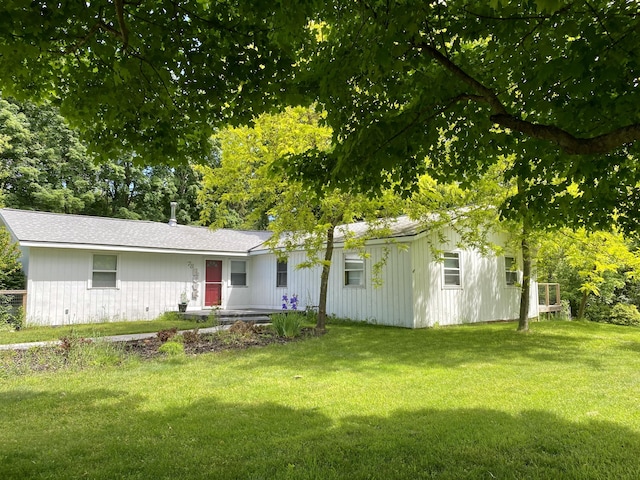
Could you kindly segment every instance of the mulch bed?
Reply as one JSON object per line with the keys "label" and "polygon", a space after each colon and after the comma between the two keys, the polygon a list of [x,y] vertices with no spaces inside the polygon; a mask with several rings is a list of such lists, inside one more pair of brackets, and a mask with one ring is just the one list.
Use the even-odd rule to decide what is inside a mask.
{"label": "mulch bed", "polygon": [[[280,337],[268,326],[239,321],[228,329],[213,333],[202,334],[195,330],[183,332],[177,337],[177,329],[164,330],[159,332],[152,338],[117,343],[121,345],[127,355],[132,355],[142,359],[149,359],[166,357],[169,355],[161,351],[162,345],[173,340],[182,343],[185,355],[195,355],[226,350],[243,349],[274,344],[283,344],[323,335],[313,328],[303,328],[299,336],[292,338]],[[35,347],[31,349],[0,352],[0,379],[5,372],[52,371],[63,369],[73,364],[79,367],[85,366],[83,362],[73,355],[75,349],[92,344],[92,340],[81,338],[62,338],[62,345],[54,346]]]}
{"label": "mulch bed", "polygon": [[[272,344],[283,344],[311,337],[321,335],[313,328],[304,328],[299,336],[291,338],[277,336],[269,327],[256,325],[245,322],[238,322],[229,329],[214,333],[201,334],[196,331],[183,332],[182,338],[185,354],[192,355],[228,350],[241,349]],[[133,353],[143,358],[153,358],[166,355],[158,349],[167,341],[171,341],[177,332],[173,329],[159,332],[155,337],[139,340],[124,342],[125,352]]]}

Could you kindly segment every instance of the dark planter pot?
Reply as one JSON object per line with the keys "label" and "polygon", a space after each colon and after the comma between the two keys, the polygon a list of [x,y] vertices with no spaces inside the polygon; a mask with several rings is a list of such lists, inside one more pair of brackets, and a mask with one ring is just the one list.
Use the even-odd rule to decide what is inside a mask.
{"label": "dark planter pot", "polygon": [[178,306],[179,312],[183,313],[186,312],[187,308],[187,304],[185,303],[180,303],[182,304],[178,304]]}

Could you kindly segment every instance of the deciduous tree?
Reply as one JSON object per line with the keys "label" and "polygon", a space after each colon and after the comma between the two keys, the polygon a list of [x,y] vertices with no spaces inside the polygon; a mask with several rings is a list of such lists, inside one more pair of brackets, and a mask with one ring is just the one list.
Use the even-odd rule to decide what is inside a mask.
{"label": "deciduous tree", "polygon": [[20,261],[20,251],[16,243],[13,242],[9,233],[4,227],[0,227],[0,290],[8,290],[21,289],[25,288],[25,282]]}
{"label": "deciduous tree", "polygon": [[[477,2],[452,0],[444,2],[334,2],[322,12],[318,45],[306,54],[309,61],[302,64],[301,83],[327,113],[328,123],[333,127],[336,148],[297,166],[310,178],[317,176],[319,163],[337,178],[369,188],[390,180],[408,182],[424,170],[424,157],[430,157],[430,173],[437,178],[465,182],[484,171],[502,155],[515,153],[525,161],[514,164],[511,174],[537,187],[524,189],[510,201],[508,211],[517,217],[521,205],[528,205],[532,220],[540,224],[574,222],[592,225],[616,221],[631,231],[640,224],[637,208],[639,174],[636,161],[640,134],[640,59],[636,46],[640,41],[640,8],[637,2],[618,1],[532,2]],[[567,186],[574,185],[576,195],[567,195]]]}
{"label": "deciduous tree", "polygon": [[286,109],[278,115],[262,115],[257,117],[251,126],[230,127],[217,132],[215,142],[221,152],[219,165],[196,167],[203,175],[202,186],[198,195],[198,203],[202,207],[201,218],[203,223],[217,227],[253,229],[266,229],[269,224],[270,209],[279,201],[280,196],[291,187],[289,178],[295,179],[295,174],[276,173],[273,168],[284,156],[300,154],[310,149],[328,150],[331,145],[331,130],[318,124],[322,116],[311,108],[296,107]]}
{"label": "deciduous tree", "polygon": [[[97,163],[80,139],[77,132],[70,127],[56,109],[50,105],[37,106],[29,102],[17,102],[11,99],[0,98],[0,191],[6,207],[66,213],[82,214],[161,221],[166,221],[169,211],[169,202],[175,200],[179,202],[178,220],[185,224],[198,221],[199,211],[195,199],[200,179],[192,164],[182,164],[174,167],[160,164],[145,167],[142,160],[131,153]],[[202,163],[216,160],[212,157],[200,159]]]}
{"label": "deciduous tree", "polygon": [[[312,189],[281,168],[284,156],[300,154],[309,149],[330,150],[331,130],[317,124],[321,116],[311,108],[289,108],[279,115],[262,115],[256,119],[253,127],[232,128],[221,132],[217,137],[221,150],[221,164],[215,168],[204,168],[203,190],[199,199],[204,204],[203,217],[215,226],[254,228],[267,227],[275,233],[269,243],[272,249],[282,255],[303,248],[308,258],[298,268],[321,267],[317,329],[325,329],[329,274],[332,263],[335,231],[338,226],[358,220],[372,220],[371,234],[381,232],[384,217],[398,213],[398,199],[390,192],[376,199],[323,185]],[[362,246],[365,237],[348,238],[347,248],[356,248]]]}
{"label": "deciduous tree", "polygon": [[544,252],[539,263],[540,276],[551,281],[562,280],[567,298],[571,301],[574,312],[578,318],[584,318],[591,298],[598,297],[606,304],[614,303],[615,292],[623,290],[626,284],[632,285],[640,274],[640,254],[635,246],[619,232],[598,231],[591,233],[581,229],[574,231],[564,228],[547,237],[540,247]]}
{"label": "deciduous tree", "polygon": [[159,163],[184,161],[206,155],[210,150],[209,140],[215,126],[223,122],[247,122],[255,115],[273,106],[283,93],[284,82],[292,78],[300,43],[310,35],[292,36],[291,31],[305,32],[311,4],[292,2],[275,3],[259,1],[146,0],[135,2],[100,0],[88,2],[53,2],[46,0],[10,0],[0,4],[0,89],[7,97],[52,99],[75,128],[81,128],[98,153],[107,158],[117,158],[123,153],[131,152]]}

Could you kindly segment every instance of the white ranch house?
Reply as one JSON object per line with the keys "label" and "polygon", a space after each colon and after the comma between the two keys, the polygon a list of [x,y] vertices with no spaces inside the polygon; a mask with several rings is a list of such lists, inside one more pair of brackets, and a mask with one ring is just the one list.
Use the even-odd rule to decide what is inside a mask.
{"label": "white ranch house", "polygon": [[[304,251],[291,252],[286,262],[281,262],[264,244],[271,234],[265,231],[241,231],[139,221],[5,209],[0,209],[0,220],[19,244],[27,280],[26,318],[28,324],[55,325],[107,321],[152,319],[167,311],[176,311],[182,295],[188,298],[188,311],[198,311],[219,307],[223,309],[281,309],[283,295],[297,295],[300,309],[318,305],[320,268],[300,269],[295,267],[306,258]],[[368,241],[365,248],[370,257],[364,259],[355,252],[344,250],[344,234],[338,228],[329,284],[327,312],[336,316],[388,325],[417,328],[466,323],[517,319],[519,310],[519,282],[521,273],[511,267],[520,263],[517,253],[483,256],[477,250],[456,248],[458,238],[453,229],[445,228],[443,233],[448,242],[437,247],[444,252],[443,259],[434,258],[430,245],[439,237],[433,232],[423,231],[416,222],[401,216],[391,224],[393,242],[404,245],[401,249],[389,244],[389,238]],[[391,249],[382,272],[382,286],[376,288],[372,281],[372,265],[381,259],[385,248]],[[538,316],[537,284],[532,282],[529,317]],[[363,224],[352,224],[342,228],[362,230]]]}

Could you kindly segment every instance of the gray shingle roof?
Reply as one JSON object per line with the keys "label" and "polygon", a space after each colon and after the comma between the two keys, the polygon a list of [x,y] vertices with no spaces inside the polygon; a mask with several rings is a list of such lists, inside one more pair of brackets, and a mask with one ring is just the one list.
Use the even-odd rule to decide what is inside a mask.
{"label": "gray shingle roof", "polygon": [[88,216],[60,214],[10,209],[0,209],[0,218],[21,243],[61,244],[113,247],[159,250],[224,252],[233,253],[245,253],[264,242],[271,236],[271,232],[263,231],[241,231],[225,229],[211,230],[207,228],[181,225],[173,226],[157,222],[128,220]]}
{"label": "gray shingle roof", "polygon": [[[401,216],[394,219],[381,220],[379,225],[365,222],[358,222],[337,226],[334,232],[334,243],[339,244],[344,243],[348,238],[357,239],[366,236],[368,240],[373,239],[387,239],[412,237],[420,234],[428,229],[423,222],[412,220],[407,216]],[[286,242],[286,238],[280,237],[277,247],[285,248]],[[304,235],[293,237],[292,241],[296,241],[302,243],[302,239],[307,236]],[[262,245],[251,249],[255,251],[267,250],[266,246]]]}
{"label": "gray shingle roof", "polygon": [[[382,223],[378,226],[370,224],[366,222],[360,222],[343,225],[337,227],[335,232],[334,239],[336,243],[345,241],[348,234],[356,238],[372,233],[375,238],[397,238],[417,235],[426,229],[420,222],[411,219],[407,216],[401,216]],[[376,228],[381,228],[377,236],[376,233]],[[368,231],[372,227],[372,232]]]}

